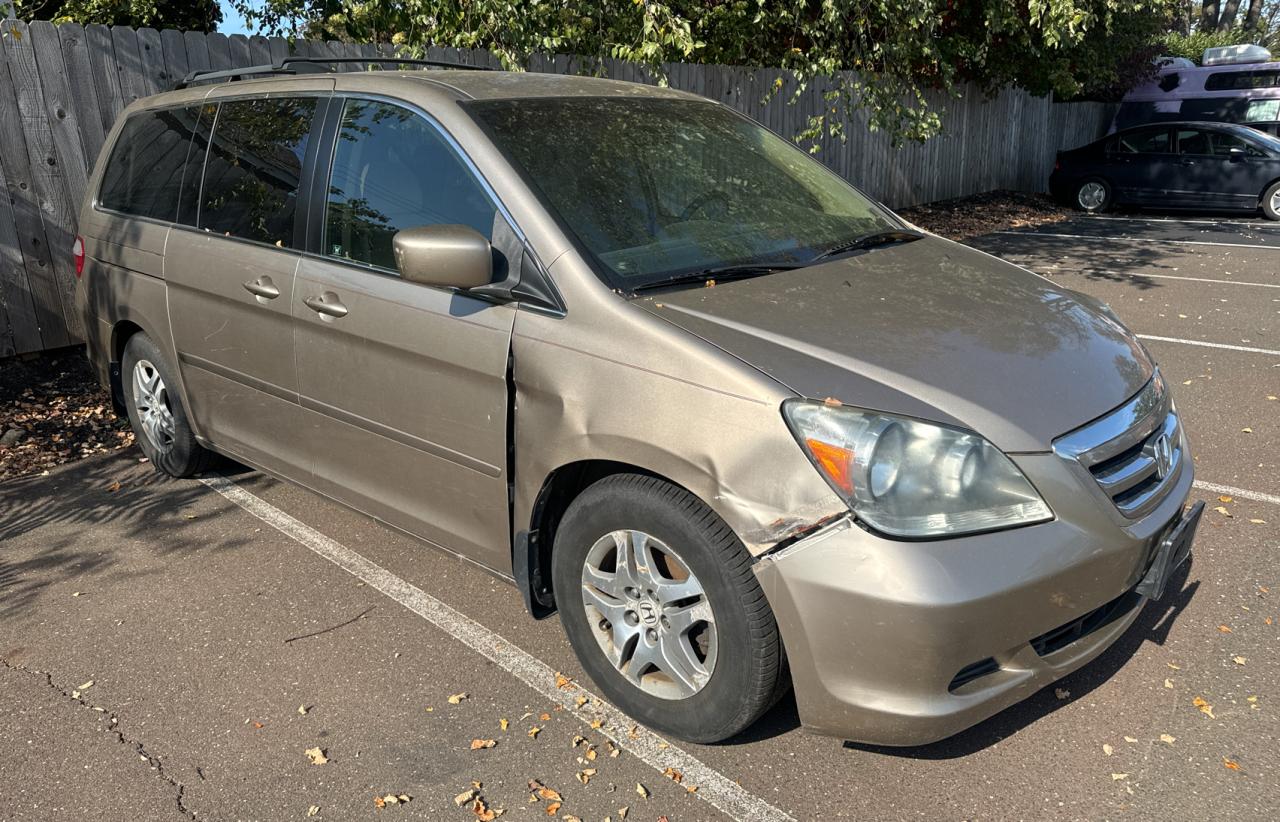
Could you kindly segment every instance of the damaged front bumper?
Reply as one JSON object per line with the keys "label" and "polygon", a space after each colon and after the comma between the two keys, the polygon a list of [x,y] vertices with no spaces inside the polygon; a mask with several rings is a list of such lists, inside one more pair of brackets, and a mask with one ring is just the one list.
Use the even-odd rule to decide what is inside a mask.
{"label": "damaged front bumper", "polygon": [[[1184,470],[1159,506],[1141,520],[1121,527],[1086,494],[1057,495],[1056,520],[1023,528],[936,541],[894,541],[866,531],[847,517],[760,559],[754,567],[777,618],[790,663],[801,720],[808,730],[860,742],[899,746],[925,744],[946,738],[991,716],[1101,655],[1137,618],[1145,598],[1140,594],[1164,536],[1179,522],[1193,480],[1191,469]],[[1074,480],[1053,455],[1035,455],[1017,460],[1027,474],[1067,492]]]}

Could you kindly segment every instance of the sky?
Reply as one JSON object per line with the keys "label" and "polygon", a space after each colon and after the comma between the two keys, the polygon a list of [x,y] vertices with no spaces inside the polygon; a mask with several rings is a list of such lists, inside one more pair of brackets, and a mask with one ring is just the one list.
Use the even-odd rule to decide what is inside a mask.
{"label": "sky", "polygon": [[250,33],[246,27],[243,19],[227,0],[218,0],[223,14],[223,20],[218,27],[219,32],[227,35],[236,34],[248,34]]}

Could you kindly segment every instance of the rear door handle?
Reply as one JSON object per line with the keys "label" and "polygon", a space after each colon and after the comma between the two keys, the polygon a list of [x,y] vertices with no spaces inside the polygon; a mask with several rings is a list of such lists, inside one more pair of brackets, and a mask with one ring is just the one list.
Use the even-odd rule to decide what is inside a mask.
{"label": "rear door handle", "polygon": [[304,305],[321,315],[336,318],[347,316],[348,310],[333,292],[324,292],[323,294],[308,297],[303,300]]}
{"label": "rear door handle", "polygon": [[277,298],[280,294],[279,289],[275,287],[270,277],[265,275],[254,280],[243,283],[243,287],[252,294],[263,299],[268,300]]}

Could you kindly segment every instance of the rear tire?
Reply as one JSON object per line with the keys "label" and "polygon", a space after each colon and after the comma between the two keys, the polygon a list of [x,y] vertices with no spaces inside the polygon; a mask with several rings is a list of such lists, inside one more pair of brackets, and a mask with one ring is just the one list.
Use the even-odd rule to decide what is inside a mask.
{"label": "rear tire", "polygon": [[1262,197],[1261,201],[1261,205],[1264,216],[1273,221],[1280,221],[1280,180],[1267,188]]}
{"label": "rear tire", "polygon": [[176,377],[156,344],[141,331],[128,339],[122,358],[122,377],[124,400],[129,420],[140,448],[157,470],[174,477],[191,477],[205,470],[213,464],[215,455],[201,446],[196,440],[176,387]]}
{"label": "rear tire", "polygon": [[1077,185],[1073,199],[1073,206],[1087,213],[1103,213],[1111,206],[1113,197],[1111,185],[1105,179],[1094,177],[1082,181]]}
{"label": "rear tire", "polygon": [[662,733],[692,742],[709,743],[727,739],[750,726],[783,695],[790,684],[783,647],[774,616],[751,568],[750,555],[732,530],[709,508],[689,492],[657,478],[623,473],[608,477],[587,488],[572,503],[557,529],[552,564],[553,583],[562,625],[584,669],[608,699],[638,721]]}

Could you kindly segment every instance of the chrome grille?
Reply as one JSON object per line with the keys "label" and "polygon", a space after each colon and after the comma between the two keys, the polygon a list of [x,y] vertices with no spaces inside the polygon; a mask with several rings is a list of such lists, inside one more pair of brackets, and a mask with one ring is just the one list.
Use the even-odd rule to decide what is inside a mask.
{"label": "chrome grille", "polygon": [[1125,517],[1137,519],[1157,506],[1182,468],[1183,453],[1180,423],[1161,375],[1157,372],[1142,390],[1126,404],[1105,416],[1058,439],[1054,444],[1055,453],[1078,461],[1092,476],[1102,491]]}

